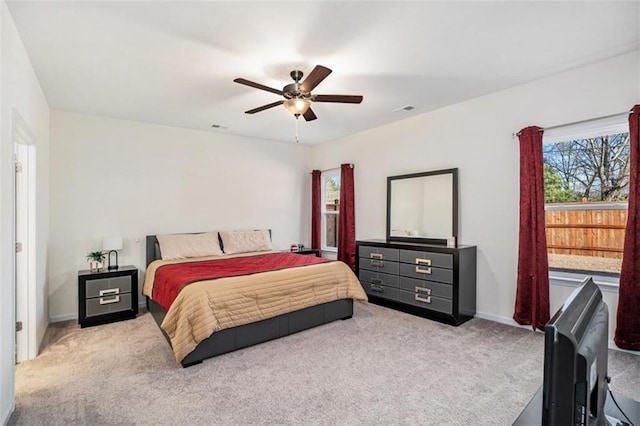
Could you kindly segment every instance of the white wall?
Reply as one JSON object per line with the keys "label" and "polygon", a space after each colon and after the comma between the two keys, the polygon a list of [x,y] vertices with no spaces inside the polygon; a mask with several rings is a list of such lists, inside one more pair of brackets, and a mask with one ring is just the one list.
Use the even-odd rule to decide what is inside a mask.
{"label": "white wall", "polygon": [[[374,129],[343,139],[313,147],[311,153],[311,167],[324,169],[348,162],[355,164],[356,232],[358,239],[385,238],[386,176],[455,167],[459,168],[459,243],[478,246],[477,310],[479,316],[512,324],[517,272],[519,183],[519,142],[511,134],[528,125],[550,126],[627,111],[640,100],[640,54],[636,52],[502,91]],[[562,291],[551,291],[551,305],[558,306]],[[610,303],[611,323],[615,325],[615,309]]]}
{"label": "white wall", "polygon": [[36,315],[36,324],[30,324],[36,328],[37,344],[41,341],[48,324],[48,292],[46,280],[46,249],[48,242],[48,233],[49,201],[48,197],[49,127],[49,108],[4,0],[0,5],[1,37],[0,96],[2,100],[0,126],[0,292],[0,376],[0,422],[5,422],[12,410],[14,398],[14,374],[15,356],[14,351],[15,329],[14,294],[15,290],[14,265],[14,237],[15,227],[13,207],[14,187],[14,169],[12,131],[12,115],[16,110],[34,133],[36,140],[36,209],[37,214],[36,233]]}
{"label": "white wall", "polygon": [[52,110],[51,119],[51,232],[49,250],[50,313],[52,321],[77,318],[77,271],[88,267],[85,256],[88,251],[100,250],[102,237],[115,235],[124,236],[124,249],[119,252],[119,265],[134,264],[143,272],[145,267],[145,236],[151,234],[242,229],[270,228],[276,248],[287,249],[292,242],[307,241],[309,232],[310,177],[307,159],[309,148],[300,145],[243,138],[217,133],[184,129]]}

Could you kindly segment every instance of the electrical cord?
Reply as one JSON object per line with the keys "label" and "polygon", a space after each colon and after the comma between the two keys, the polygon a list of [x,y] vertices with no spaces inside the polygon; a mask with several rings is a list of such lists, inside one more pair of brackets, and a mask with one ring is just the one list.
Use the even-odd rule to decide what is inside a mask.
{"label": "electrical cord", "polygon": [[613,394],[609,385],[612,379],[608,376],[605,377],[607,384],[607,388],[613,402],[619,411],[625,418],[629,424],[631,426],[635,426],[634,424],[624,412],[618,404]]}

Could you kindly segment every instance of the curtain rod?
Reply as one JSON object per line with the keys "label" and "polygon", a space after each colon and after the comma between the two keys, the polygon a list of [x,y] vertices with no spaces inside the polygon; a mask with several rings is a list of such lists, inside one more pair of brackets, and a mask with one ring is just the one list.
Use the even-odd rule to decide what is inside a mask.
{"label": "curtain rod", "polygon": [[[579,124],[587,123],[593,121],[610,118],[622,115],[632,113],[632,109],[627,112],[622,112],[614,114],[604,116],[596,117],[578,121],[557,125],[545,127],[541,129],[541,131],[554,129]],[[516,133],[512,133],[512,137],[519,137],[521,133],[520,131]]]}
{"label": "curtain rod", "polygon": [[[327,172],[325,171],[340,169],[340,166],[336,167],[320,170],[322,172]],[[354,166],[354,164],[353,163],[349,163],[350,168],[353,168]],[[310,174],[312,173],[311,171]]]}

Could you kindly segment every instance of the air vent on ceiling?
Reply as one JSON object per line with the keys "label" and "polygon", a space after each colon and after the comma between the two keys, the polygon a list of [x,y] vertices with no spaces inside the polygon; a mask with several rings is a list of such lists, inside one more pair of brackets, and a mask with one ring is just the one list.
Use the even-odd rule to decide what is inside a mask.
{"label": "air vent on ceiling", "polygon": [[393,112],[406,111],[410,111],[415,109],[415,107],[411,105],[407,105],[400,107],[393,110],[391,111]]}

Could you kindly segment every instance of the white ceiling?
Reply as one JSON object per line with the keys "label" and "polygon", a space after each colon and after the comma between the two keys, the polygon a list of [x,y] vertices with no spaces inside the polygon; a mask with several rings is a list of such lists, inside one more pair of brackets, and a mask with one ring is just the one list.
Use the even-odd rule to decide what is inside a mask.
{"label": "white ceiling", "polygon": [[[244,111],[279,100],[278,95],[234,83],[232,79],[240,77],[279,89],[291,82],[289,71],[300,68],[306,74],[318,63],[334,70],[312,93],[364,95],[362,104],[313,104],[318,119],[309,123],[299,119],[300,143],[313,144],[328,141],[553,74],[640,48],[640,2],[399,2],[395,1],[349,2],[289,1],[285,2],[81,1],[6,1],[51,108],[294,143],[295,119],[280,106],[249,116]],[[416,106],[412,112],[391,112],[405,105]],[[228,127],[223,130],[210,128],[215,123]]]}

